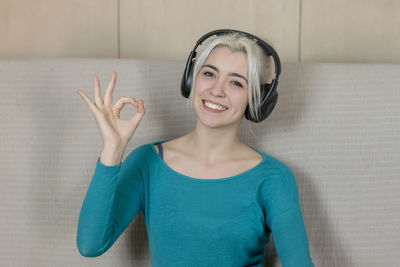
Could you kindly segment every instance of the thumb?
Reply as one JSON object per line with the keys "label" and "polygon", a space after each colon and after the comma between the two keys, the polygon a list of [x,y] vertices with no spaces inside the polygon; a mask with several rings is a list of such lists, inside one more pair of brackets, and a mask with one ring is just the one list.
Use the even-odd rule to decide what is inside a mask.
{"label": "thumb", "polygon": [[139,100],[137,107],[137,112],[132,116],[130,120],[135,123],[139,123],[143,116],[144,116],[145,112],[146,112],[144,107],[143,100]]}

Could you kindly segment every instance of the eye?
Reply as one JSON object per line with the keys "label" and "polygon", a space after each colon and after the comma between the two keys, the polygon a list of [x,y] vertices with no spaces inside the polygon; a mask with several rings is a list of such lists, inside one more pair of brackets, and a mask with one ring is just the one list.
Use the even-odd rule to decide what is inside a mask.
{"label": "eye", "polygon": [[203,74],[208,77],[214,77],[214,74],[211,72],[207,71],[206,70]]}
{"label": "eye", "polygon": [[232,81],[232,85],[233,84],[238,87],[243,88],[243,86],[240,82],[234,81]]}

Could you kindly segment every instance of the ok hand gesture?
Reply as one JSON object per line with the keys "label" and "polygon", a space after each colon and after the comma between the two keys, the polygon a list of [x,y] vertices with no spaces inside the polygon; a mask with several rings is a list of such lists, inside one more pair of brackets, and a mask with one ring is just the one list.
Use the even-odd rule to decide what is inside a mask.
{"label": "ok hand gesture", "polygon": [[[98,125],[103,138],[104,146],[120,146],[124,147],[128,144],[145,113],[143,100],[136,101],[136,99],[128,96],[119,98],[113,106],[112,103],[112,97],[116,82],[116,72],[113,72],[109,83],[104,95],[104,100],[102,99],[99,78],[95,75],[93,75],[94,89],[94,102],[88,97],[84,91],[79,89],[77,93],[81,95],[84,100],[87,104],[90,110],[94,116]],[[120,118],[120,112],[125,104],[130,103],[137,108],[137,111],[131,118],[125,119]]]}

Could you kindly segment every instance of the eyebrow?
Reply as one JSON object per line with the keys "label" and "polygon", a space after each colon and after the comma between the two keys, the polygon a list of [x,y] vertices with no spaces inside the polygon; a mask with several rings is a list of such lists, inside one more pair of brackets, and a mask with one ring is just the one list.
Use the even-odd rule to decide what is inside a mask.
{"label": "eyebrow", "polygon": [[[237,73],[229,73],[230,76],[238,77],[243,79],[247,82],[245,83],[248,83],[247,79],[244,76]],[[219,69],[218,68],[214,66],[209,64],[206,64],[202,66],[202,68],[204,67],[208,67],[213,69],[218,72],[219,72]]]}

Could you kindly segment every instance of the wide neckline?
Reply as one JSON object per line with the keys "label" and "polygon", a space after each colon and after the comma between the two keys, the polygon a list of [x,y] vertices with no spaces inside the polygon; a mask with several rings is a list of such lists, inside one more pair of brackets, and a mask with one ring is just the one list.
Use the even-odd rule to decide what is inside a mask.
{"label": "wide neckline", "polygon": [[190,180],[194,181],[205,182],[217,182],[234,180],[238,179],[243,176],[247,175],[251,172],[252,172],[260,166],[266,161],[266,157],[265,154],[258,150],[253,147],[249,146],[252,149],[258,153],[263,157],[262,161],[260,162],[255,166],[248,170],[233,176],[226,177],[222,178],[210,179],[198,178],[187,176],[176,171],[166,164],[164,161],[157,152],[153,146],[159,143],[163,143],[173,139],[175,138],[169,138],[171,139],[166,139],[161,141],[157,141],[150,143],[151,148],[158,161],[160,161],[162,166],[170,172],[174,174],[179,177]]}

